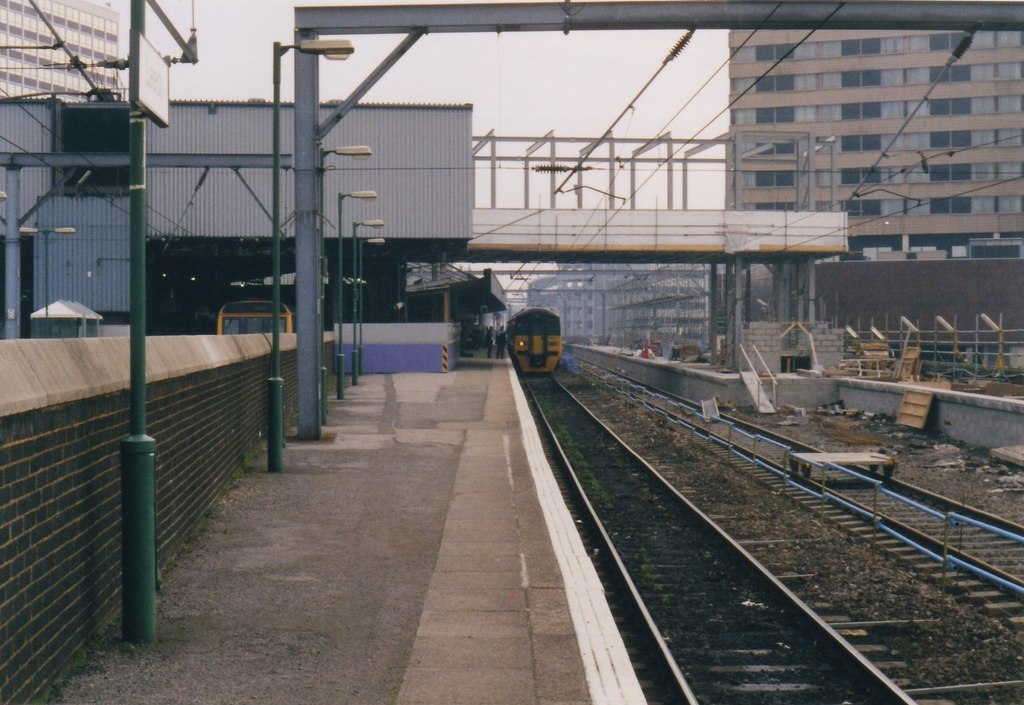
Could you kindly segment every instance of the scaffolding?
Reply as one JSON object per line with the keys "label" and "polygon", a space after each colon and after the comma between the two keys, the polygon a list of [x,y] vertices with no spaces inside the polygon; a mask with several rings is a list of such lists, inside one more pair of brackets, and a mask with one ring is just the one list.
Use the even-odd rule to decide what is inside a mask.
{"label": "scaffolding", "polygon": [[562,320],[563,337],[569,342],[615,345],[621,347],[651,346],[668,351],[673,344],[688,342],[706,348],[708,341],[708,278],[710,270],[706,265],[686,264],[588,265],[568,266],[551,276],[538,279],[531,283],[527,297],[528,305],[549,307],[559,312]]}

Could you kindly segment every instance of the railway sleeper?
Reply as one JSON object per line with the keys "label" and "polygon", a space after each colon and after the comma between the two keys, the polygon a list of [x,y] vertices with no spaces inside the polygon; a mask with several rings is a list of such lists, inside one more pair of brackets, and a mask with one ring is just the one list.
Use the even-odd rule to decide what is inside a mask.
{"label": "railway sleeper", "polygon": [[1001,616],[1008,614],[1019,614],[1024,613],[1024,606],[1021,602],[1014,600],[1006,600],[997,602],[987,602],[982,606],[987,612]]}

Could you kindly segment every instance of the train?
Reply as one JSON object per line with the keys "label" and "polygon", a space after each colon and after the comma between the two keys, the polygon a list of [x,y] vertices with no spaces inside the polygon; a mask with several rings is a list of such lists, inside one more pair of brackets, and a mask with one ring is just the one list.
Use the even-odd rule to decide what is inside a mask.
{"label": "train", "polygon": [[562,355],[562,344],[560,318],[557,312],[549,308],[525,308],[510,318],[507,325],[507,343],[510,358],[519,372],[525,374],[549,374],[554,371]]}
{"label": "train", "polygon": [[[271,301],[259,300],[245,300],[226,303],[220,310],[217,317],[217,335],[265,333],[272,332],[272,317],[273,307]],[[281,304],[279,332],[284,333],[294,333],[294,315],[292,309],[285,304]]]}

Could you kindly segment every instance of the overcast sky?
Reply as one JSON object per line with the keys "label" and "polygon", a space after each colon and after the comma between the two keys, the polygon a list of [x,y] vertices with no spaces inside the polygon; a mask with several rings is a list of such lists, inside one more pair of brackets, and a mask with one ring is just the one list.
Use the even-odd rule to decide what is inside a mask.
{"label": "overcast sky", "polygon": [[[474,104],[474,131],[481,134],[493,128],[499,134],[542,135],[552,129],[558,135],[601,135],[658,68],[682,32],[630,32],[522,33],[424,36],[363,100],[367,102]],[[197,66],[177,65],[171,68],[172,99],[221,99],[271,98],[272,42],[292,43],[293,5],[285,0],[195,0],[195,25],[198,31],[200,62]],[[702,32],[662,74],[616,129],[616,136],[649,137],[668,128],[678,137],[692,137],[726,104],[728,80],[724,69],[694,104],[673,121],[673,116],[727,57],[726,32]],[[345,97],[400,40],[400,36],[359,36],[352,37],[357,52],[346,62],[321,62],[321,96],[325,99]],[[192,24],[193,0],[159,0],[185,37]],[[148,13],[147,36],[166,54],[178,53],[152,12]],[[129,25],[129,0],[111,0],[106,3],[121,13],[122,35]],[[291,56],[285,55],[283,99],[293,98]],[[724,118],[699,136],[715,137],[727,128]],[[384,5],[401,3],[348,0],[347,4]],[[342,3],[306,0],[301,5],[337,5]]]}

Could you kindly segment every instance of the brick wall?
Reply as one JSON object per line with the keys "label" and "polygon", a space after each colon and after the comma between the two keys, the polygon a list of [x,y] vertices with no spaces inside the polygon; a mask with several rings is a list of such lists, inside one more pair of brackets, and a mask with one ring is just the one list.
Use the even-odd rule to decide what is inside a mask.
{"label": "brick wall", "polygon": [[[37,701],[75,653],[120,610],[120,441],[128,432],[128,391],[118,391],[0,417],[0,674],[0,703]],[[148,384],[147,431],[157,442],[157,562],[164,566],[198,524],[248,452],[258,447],[266,422],[266,380],[269,375],[268,357],[264,356]],[[295,349],[282,351],[282,362],[287,408],[295,409]]]}

